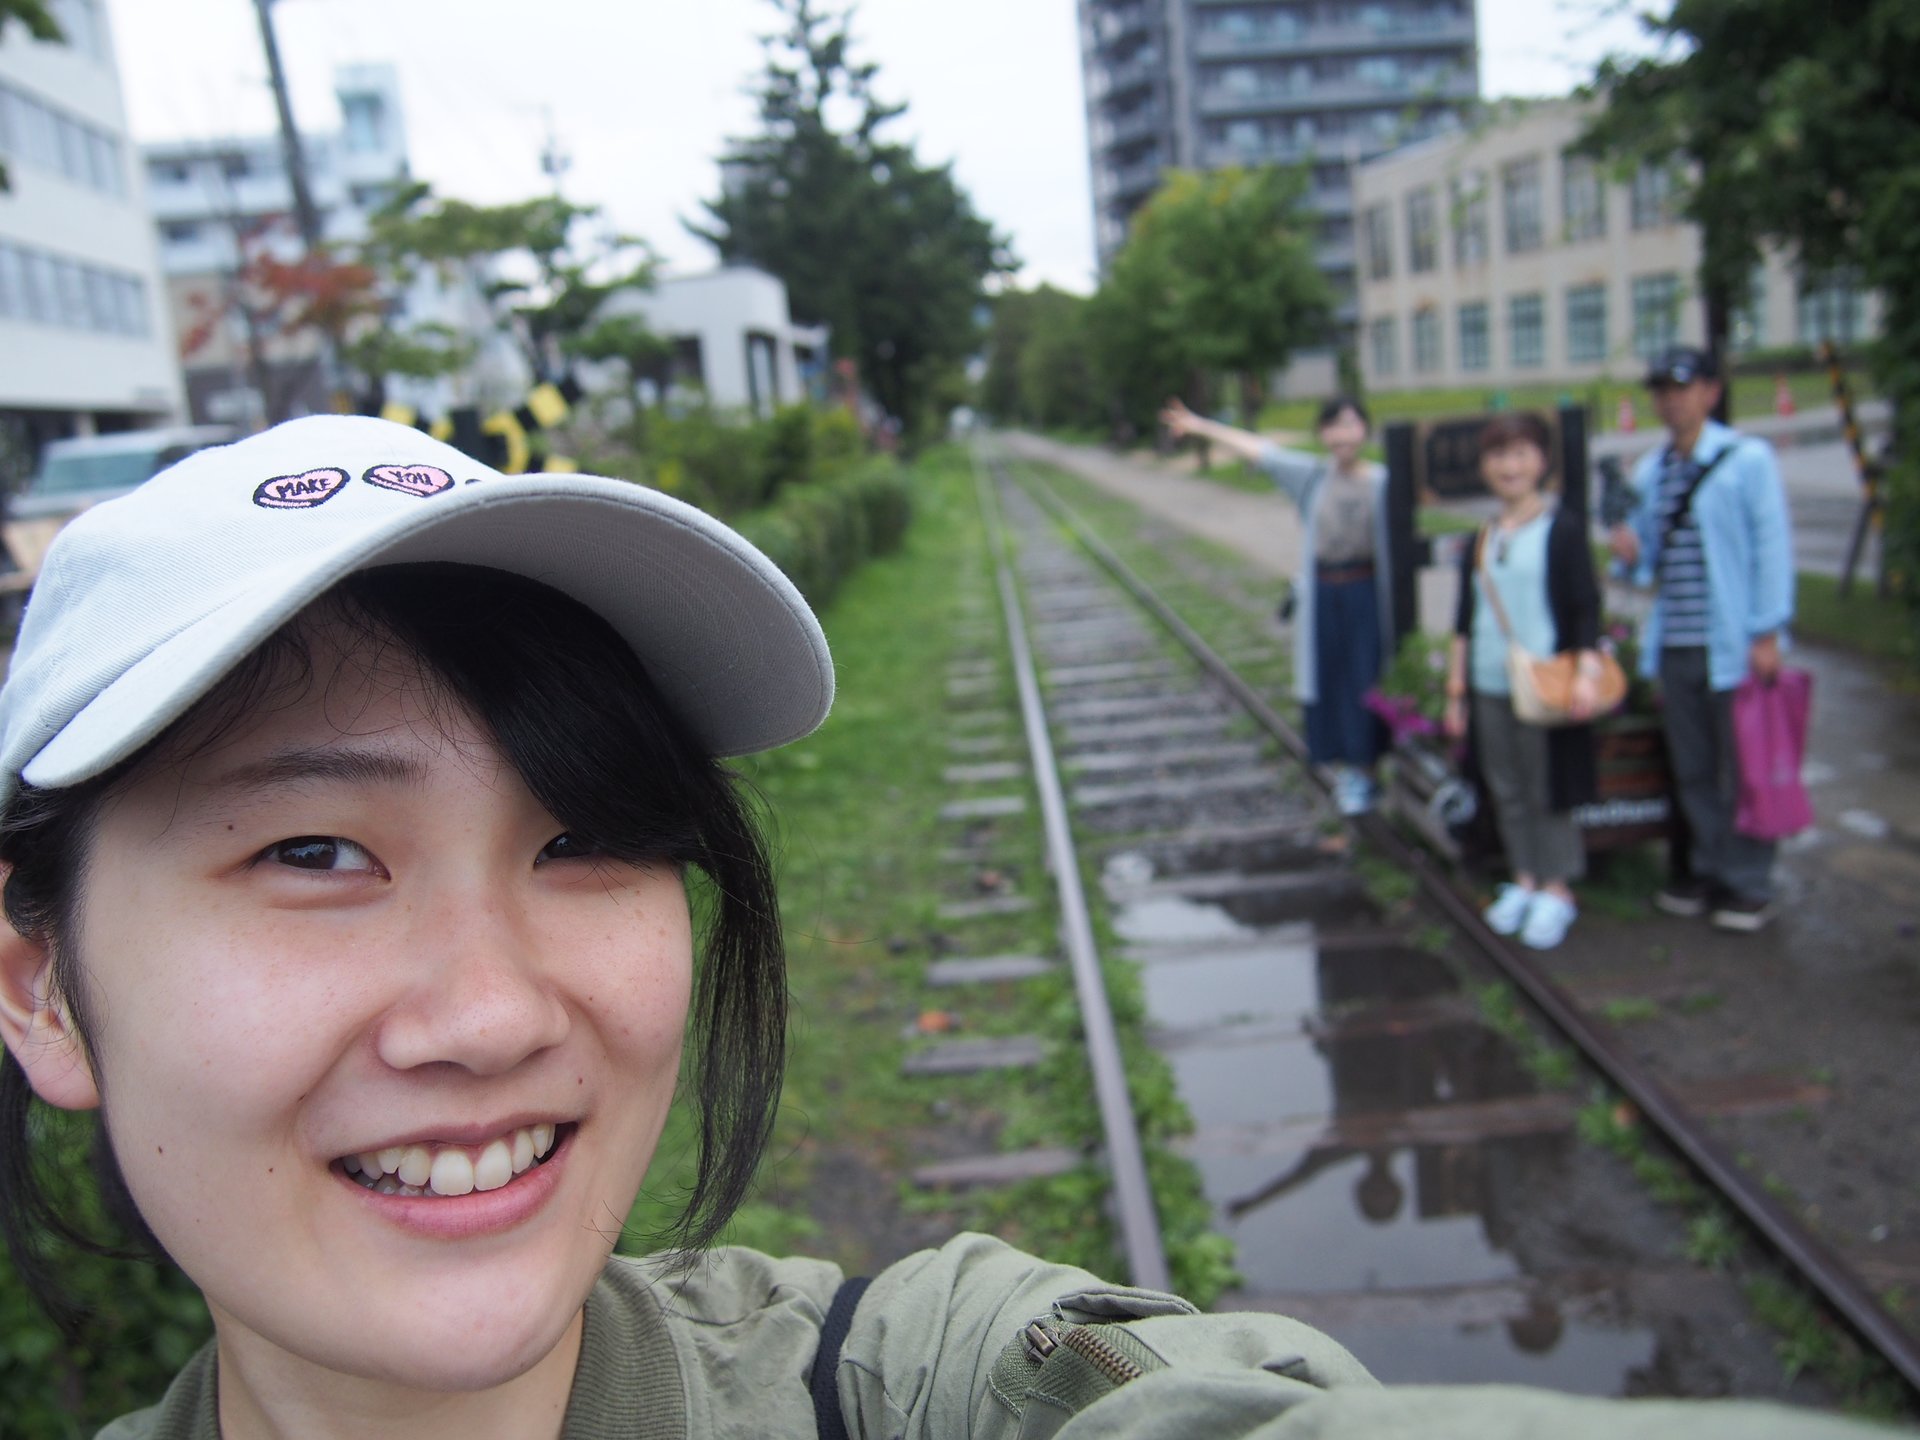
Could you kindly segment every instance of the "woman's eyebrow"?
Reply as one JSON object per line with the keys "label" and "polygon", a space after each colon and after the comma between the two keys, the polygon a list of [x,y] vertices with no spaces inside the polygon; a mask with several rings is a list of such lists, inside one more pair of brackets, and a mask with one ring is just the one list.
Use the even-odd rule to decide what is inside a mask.
{"label": "woman's eyebrow", "polygon": [[209,788],[216,791],[291,786],[314,782],[365,785],[421,782],[427,769],[419,759],[384,750],[331,747],[303,747],[283,750],[234,767],[214,779]]}

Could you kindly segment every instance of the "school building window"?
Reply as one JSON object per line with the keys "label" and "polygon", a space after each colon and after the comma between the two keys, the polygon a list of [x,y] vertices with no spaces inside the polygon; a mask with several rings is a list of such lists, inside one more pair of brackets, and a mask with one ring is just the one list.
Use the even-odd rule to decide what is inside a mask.
{"label": "school building window", "polygon": [[1406,198],[1406,210],[1409,250],[1409,271],[1416,274],[1434,271],[1438,263],[1438,227],[1434,192],[1431,186],[1425,186],[1409,193]]}
{"label": "school building window", "polygon": [[1489,253],[1487,192],[1485,174],[1476,172],[1452,181],[1452,199],[1455,263],[1457,268],[1485,264]]}
{"label": "school building window", "polygon": [[1367,208],[1362,221],[1367,259],[1367,278],[1376,280],[1388,278],[1392,272],[1391,212],[1389,206],[1384,203]]}
{"label": "school building window", "polygon": [[1516,368],[1537,368],[1545,363],[1544,304],[1542,296],[1536,293],[1511,297],[1509,301],[1509,351],[1511,364]]}
{"label": "school building window", "polygon": [[0,83],[0,150],[22,167],[56,175],[72,183],[110,196],[125,197],[126,189],[121,142],[115,137],[20,89]]}
{"label": "school building window", "polygon": [[1524,253],[1542,248],[1543,229],[1540,163],[1536,156],[1508,163],[1502,170],[1502,192],[1506,247],[1508,254]]}
{"label": "school building window", "polygon": [[1370,354],[1373,371],[1376,377],[1384,378],[1395,376],[1398,366],[1398,349],[1397,326],[1394,317],[1379,317],[1370,321],[1368,327]]}
{"label": "school building window", "polygon": [[1797,303],[1797,329],[1799,342],[1808,346],[1830,341],[1838,346],[1850,345],[1865,337],[1865,297],[1853,272],[1840,270],[1801,278]]}
{"label": "school building window", "polygon": [[1567,155],[1562,157],[1562,183],[1563,215],[1567,242],[1574,243],[1603,237],[1606,231],[1605,190],[1604,178],[1596,161],[1589,157]]}
{"label": "school building window", "polygon": [[1642,163],[1632,178],[1630,193],[1630,224],[1635,231],[1671,226],[1677,218],[1677,198],[1675,194],[1674,173],[1670,165]]}
{"label": "school building window", "polygon": [[1433,373],[1441,368],[1442,347],[1439,314],[1431,308],[1414,313],[1412,327],[1413,367],[1416,373]]}
{"label": "school building window", "polygon": [[1489,368],[1491,362],[1488,306],[1484,301],[1460,305],[1458,313],[1458,356],[1459,368],[1464,371],[1483,371]]}
{"label": "school building window", "polygon": [[1607,310],[1605,285],[1596,283],[1569,288],[1566,295],[1567,313],[1567,358],[1571,363],[1602,361],[1607,355]]}
{"label": "school building window", "polygon": [[1677,342],[1681,287],[1679,275],[1671,272],[1637,277],[1632,281],[1633,351],[1640,358],[1651,361]]}
{"label": "school building window", "polygon": [[1730,347],[1736,353],[1748,353],[1765,347],[1767,340],[1765,319],[1767,294],[1766,267],[1763,263],[1755,267],[1749,278],[1745,294],[1736,301],[1730,319]]}
{"label": "school building window", "polygon": [[76,330],[139,337],[148,335],[150,323],[145,282],[136,275],[114,271],[0,241],[0,317]]}

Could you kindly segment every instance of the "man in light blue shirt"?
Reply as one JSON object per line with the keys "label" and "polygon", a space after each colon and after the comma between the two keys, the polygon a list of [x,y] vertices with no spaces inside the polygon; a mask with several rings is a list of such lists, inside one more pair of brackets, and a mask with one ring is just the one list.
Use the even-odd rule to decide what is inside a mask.
{"label": "man in light blue shirt", "polygon": [[1710,913],[1715,927],[1738,932],[1758,931],[1771,919],[1774,845],[1739,833],[1733,823],[1738,801],[1738,766],[1731,721],[1733,691],[1750,676],[1769,682],[1779,670],[1784,629],[1793,614],[1794,572],[1786,497],[1771,446],[1710,420],[1723,388],[1716,358],[1708,352],[1680,346],[1658,358],[1647,377],[1653,405],[1668,432],[1668,445],[1641,459],[1632,481],[1638,499],[1632,517],[1611,534],[1613,552],[1639,583],[1657,586],[1654,610],[1642,633],[1642,671],[1662,684],[1666,738],[1680,804],[1691,831],[1692,881],[1670,885],[1655,897],[1660,909],[1683,916]]}

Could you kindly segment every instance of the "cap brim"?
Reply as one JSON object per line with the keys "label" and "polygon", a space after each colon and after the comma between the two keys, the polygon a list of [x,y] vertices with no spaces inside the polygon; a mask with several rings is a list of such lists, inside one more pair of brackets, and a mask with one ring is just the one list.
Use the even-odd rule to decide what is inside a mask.
{"label": "cap brim", "polygon": [[494,480],[463,489],[409,515],[378,542],[304,556],[298,571],[278,571],[162,642],[97,693],[23,768],[22,777],[34,786],[57,787],[91,777],[129,757],[180,717],[250,651],[346,575],[377,566],[435,561],[485,566],[528,577],[571,596],[604,617],[632,646],[668,704],[711,754],[730,757],[776,746],[806,735],[824,719],[833,698],[833,670],[824,637],[805,600],[772,563],[726,528],[689,506],[642,487],[582,475],[543,475]]}

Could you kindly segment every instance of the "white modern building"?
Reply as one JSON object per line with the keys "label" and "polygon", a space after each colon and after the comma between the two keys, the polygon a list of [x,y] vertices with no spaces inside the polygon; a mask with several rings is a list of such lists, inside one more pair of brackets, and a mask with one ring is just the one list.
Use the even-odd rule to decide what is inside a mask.
{"label": "white modern building", "polygon": [[[1490,109],[1476,126],[1401,149],[1357,167],[1354,184],[1361,369],[1369,390],[1546,384],[1574,388],[1603,378],[1638,379],[1650,357],[1675,343],[1701,344],[1706,324],[1697,291],[1701,238],[1677,213],[1674,175],[1646,165],[1621,184],[1602,165],[1571,153],[1589,111],[1581,101],[1504,103]],[[1733,325],[1733,355],[1832,340],[1847,348],[1876,333],[1879,306],[1847,275],[1803,275],[1788,256],[1770,252],[1757,270]]]}
{"label": "white modern building", "polygon": [[[277,135],[157,142],[142,147],[152,218],[158,232],[169,301],[180,338],[193,418],[256,425],[274,408],[297,414],[322,409],[328,401],[314,332],[283,333],[243,304],[236,279],[249,259],[261,253],[288,262],[303,253],[281,141]],[[348,250],[366,237],[369,216],[411,177],[397,72],[387,64],[342,65],[334,75],[341,122],[337,131],[302,135],[302,147],[323,240]],[[485,396],[452,393],[449,382],[392,382],[392,398],[432,412],[479,398],[501,398],[525,389],[525,369],[476,284],[426,271],[401,294],[389,297],[387,323],[402,327],[435,322],[483,342],[474,370]],[[266,364],[256,367],[250,357],[250,328],[255,329]],[[503,370],[495,386],[485,383],[494,370]],[[263,396],[260,381],[277,393]],[[474,375],[461,388],[475,389]]]}
{"label": "white modern building", "polygon": [[169,422],[184,413],[182,383],[139,171],[129,146],[124,104],[104,0],[54,0],[52,11],[69,40],[64,44],[35,42],[21,25],[9,22],[0,44],[0,152],[10,183],[0,195],[0,467],[17,472],[51,439]]}
{"label": "white modern building", "polygon": [[650,380],[655,393],[665,398],[701,396],[716,409],[764,416],[780,405],[796,403],[824,393],[828,356],[826,327],[794,324],[785,285],[777,277],[752,266],[732,265],[701,274],[664,279],[651,291],[619,291],[603,303],[602,315],[634,315],[672,344],[670,361]]}

